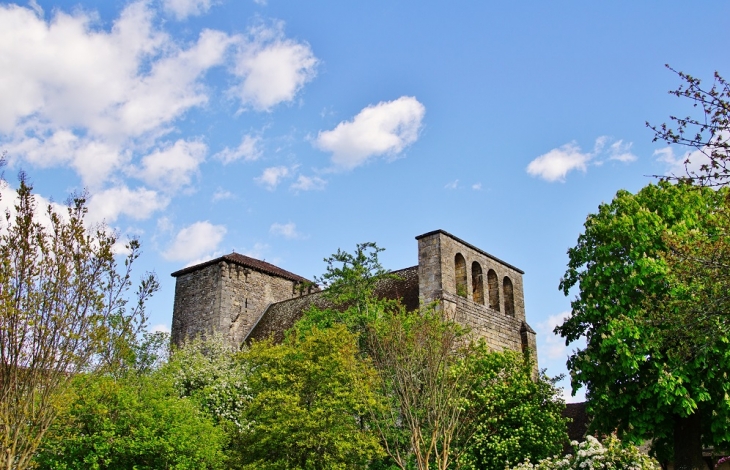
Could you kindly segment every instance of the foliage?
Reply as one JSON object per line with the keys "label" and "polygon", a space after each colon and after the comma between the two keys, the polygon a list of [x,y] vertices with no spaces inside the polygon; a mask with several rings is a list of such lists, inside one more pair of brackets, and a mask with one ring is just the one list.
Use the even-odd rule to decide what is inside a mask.
{"label": "foliage", "polygon": [[623,445],[615,436],[609,435],[602,443],[589,434],[584,442],[579,444],[575,441],[572,442],[573,453],[562,457],[550,457],[533,464],[528,460],[512,468],[512,470],[608,470],[616,469],[637,470],[657,470],[661,468],[657,462],[646,455],[640,452],[638,448],[632,445]]}
{"label": "foliage", "polygon": [[154,469],[169,468],[182,469],[210,469],[223,468],[224,457],[222,450],[225,443],[225,434],[189,400],[177,398],[169,380],[160,374],[147,377],[128,376],[124,379],[117,379],[107,376],[81,376],[76,379],[71,405],[57,420],[36,457],[40,469]]}
{"label": "foliage", "polygon": [[475,417],[480,413],[478,407],[467,408],[468,399],[475,383],[474,368],[467,363],[480,351],[466,336],[467,331],[455,322],[445,320],[441,311],[431,305],[415,312],[407,312],[403,309],[384,316],[370,326],[372,330],[368,336],[373,362],[381,378],[379,393],[388,400],[387,407],[372,410],[372,423],[378,430],[387,452],[399,468],[406,469],[413,462],[418,470],[432,468],[445,469],[458,463],[459,448],[454,445],[461,441],[466,442],[472,431]]}
{"label": "foliage", "polygon": [[567,428],[567,418],[561,416],[565,406],[554,380],[550,380],[543,374],[534,380],[532,364],[521,353],[510,351],[478,354],[470,363],[478,380],[471,388],[468,407],[479,411],[473,436],[466,444],[466,449],[461,460],[465,468],[485,470],[500,470],[528,459],[538,460],[560,453],[568,441]]}
{"label": "foliage", "polygon": [[[700,434],[707,445],[724,446],[730,443],[728,383],[725,377],[730,366],[730,350],[727,333],[707,336],[685,315],[674,315],[664,307],[675,300],[692,301],[690,289],[696,280],[678,279],[664,255],[668,250],[667,235],[683,237],[696,231],[708,233],[705,222],[725,201],[727,191],[662,182],[646,187],[635,195],[620,190],[610,204],[602,204],[596,214],[589,215],[577,245],[568,251],[569,265],[560,287],[567,296],[572,287],[579,287],[578,297],[572,302],[573,315],[555,330],[570,343],[582,336],[586,338],[586,348],[573,353],[568,362],[574,390],[586,385],[589,412],[594,415],[593,428],[605,433],[617,431],[620,437],[635,441],[651,438],[662,458],[670,457],[665,453],[673,447],[675,465],[699,465],[701,460]],[[692,337],[698,342],[689,348],[671,349],[672,333],[679,328],[696,331]]]}
{"label": "foliage", "polygon": [[236,352],[222,335],[215,335],[206,339],[200,338],[189,341],[174,351],[168,364],[163,368],[163,372],[170,376],[174,388],[180,397],[189,397],[199,404],[203,410],[219,422],[230,423],[239,430],[241,426],[240,416],[251,397],[247,381],[247,371],[244,363],[236,358]]}
{"label": "foliage", "polygon": [[376,298],[375,291],[377,285],[381,280],[395,277],[382,267],[377,255],[384,250],[372,242],[356,244],[355,252],[351,253],[340,250],[324,260],[327,264],[326,272],[315,280],[325,288],[324,296],[332,305],[327,308],[311,307],[297,326],[297,331],[305,332],[314,325],[320,328],[327,328],[337,323],[343,323],[352,331],[361,334],[367,331],[366,325],[376,319],[379,314],[393,302]]}
{"label": "foliage", "polygon": [[[676,71],[667,65],[669,69],[676,73],[684,83],[669,93],[678,97],[689,99],[694,108],[701,108],[702,114],[698,117],[687,116],[683,118],[669,116],[675,127],[665,123],[657,127],[646,122],[647,126],[655,132],[654,141],[662,140],[668,143],[688,147],[697,152],[688,154],[684,163],[687,170],[687,175],[676,178],[685,181],[691,181],[704,185],[725,185],[730,182],[730,130],[730,84],[715,71],[713,86],[708,89],[702,86],[701,80],[688,74]],[[701,157],[707,158],[697,171],[689,167],[690,161]]]}
{"label": "foliage", "polygon": [[243,355],[242,359],[250,369],[249,383],[252,399],[242,414],[243,426],[236,443],[242,469],[349,469],[366,468],[369,461],[382,453],[376,436],[365,425],[363,418],[369,408],[376,406],[377,398],[373,391],[374,372],[368,363],[359,359],[356,337],[341,324],[325,330],[314,327],[306,334],[292,335],[282,344],[275,345],[268,341],[253,344]]}
{"label": "foliage", "polygon": [[0,238],[0,467],[21,469],[26,467],[46,431],[63,405],[65,389],[73,374],[90,369],[114,369],[129,359],[127,346],[144,325],[144,302],[158,287],[155,275],[146,275],[137,292],[136,304],[128,308],[126,296],[131,284],[131,268],[140,253],[138,241],[132,240],[127,244],[128,254],[120,271],[114,253],[117,236],[104,226],[88,228],[85,224],[86,202],[82,195],[74,198],[69,202],[66,212],[59,212],[50,205],[44,212],[38,209],[31,187],[21,173],[14,215],[7,211]]}

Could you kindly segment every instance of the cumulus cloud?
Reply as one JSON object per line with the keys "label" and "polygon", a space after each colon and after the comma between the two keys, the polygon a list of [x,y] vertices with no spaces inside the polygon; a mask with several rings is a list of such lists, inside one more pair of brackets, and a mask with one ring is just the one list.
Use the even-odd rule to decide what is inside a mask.
{"label": "cumulus cloud", "polygon": [[332,153],[332,161],[337,168],[351,169],[366,163],[370,158],[383,155],[397,155],[418,139],[425,111],[425,107],[413,97],[404,96],[393,101],[383,102],[364,108],[351,121],[341,122],[332,130],[319,132],[315,144],[320,149]]}
{"label": "cumulus cloud", "polygon": [[582,151],[575,141],[566,144],[536,158],[530,162],[526,169],[530,175],[539,177],[550,182],[560,181],[564,182],[567,174],[572,171],[579,170],[585,173],[589,164],[600,165],[607,160],[614,160],[629,163],[638,158],[629,151],[633,143],[625,143],[621,140],[611,143],[611,139],[605,135],[596,139],[593,150],[588,152]]}
{"label": "cumulus cloud", "polygon": [[294,239],[302,237],[296,230],[296,224],[292,222],[289,222],[285,224],[277,223],[273,223],[270,228],[269,232],[273,235],[277,236],[281,236],[288,239]]}
{"label": "cumulus cloud", "polygon": [[168,249],[162,253],[163,257],[169,261],[189,261],[202,258],[216,250],[223,239],[227,231],[224,225],[213,225],[208,221],[198,221],[180,230],[175,237]]}
{"label": "cumulus cloud", "polygon": [[240,98],[243,104],[260,111],[267,111],[279,103],[292,101],[299,90],[309,81],[315,77],[318,61],[307,43],[294,41],[283,36],[283,22],[278,22],[272,27],[260,26],[249,30],[250,40],[241,42],[233,71],[240,79],[240,83],[231,89],[232,93]]}
{"label": "cumulus cloud", "polygon": [[564,181],[567,173],[577,169],[585,172],[587,163],[591,158],[590,153],[583,153],[575,142],[571,142],[538,157],[529,164],[526,171],[533,176],[538,176],[550,182],[559,181]]}
{"label": "cumulus cloud", "polygon": [[204,161],[207,150],[206,145],[198,141],[191,141],[179,140],[173,144],[147,155],[142,159],[141,168],[136,171],[139,177],[149,185],[170,192],[174,192],[178,189],[190,185],[193,176],[198,172],[199,165]]}
{"label": "cumulus cloud", "polygon": [[254,161],[260,158],[262,154],[260,147],[261,138],[257,136],[245,135],[237,148],[233,149],[226,147],[220,152],[214,155],[215,158],[221,161],[225,165],[241,159],[248,161]]}
{"label": "cumulus cloud", "polygon": [[169,199],[156,191],[144,188],[131,189],[126,186],[118,186],[94,193],[90,197],[88,205],[90,221],[112,223],[122,214],[136,220],[143,220],[149,218],[153,213],[166,207],[169,203]]}
{"label": "cumulus cloud", "polygon": [[476,191],[478,191],[482,190],[482,183],[476,183],[472,185],[472,189]]}
{"label": "cumulus cloud", "polygon": [[[317,60],[308,44],[284,37],[282,24],[252,29],[248,35],[233,35],[205,28],[193,40],[184,42],[169,34],[160,18],[160,8],[180,18],[203,13],[220,0],[164,0],[160,3],[132,0],[109,27],[100,24],[97,13],[77,8],[71,14],[58,9],[45,16],[34,1],[27,7],[9,4],[0,5],[0,95],[0,146],[9,151],[11,166],[26,163],[42,168],[62,167],[74,170],[91,193],[94,213],[110,222],[123,215],[139,220],[166,206],[175,193],[193,185],[201,163],[205,160],[207,149],[201,138],[191,137],[177,140],[168,138],[191,109],[207,105],[212,90],[206,84],[206,73],[216,66],[233,73],[237,93],[247,107],[266,110],[283,101],[291,101],[309,79],[314,78]],[[239,159],[256,160],[261,154],[259,137],[248,135],[236,148],[224,150],[215,156],[226,164]],[[280,177],[270,172],[262,176],[262,183],[273,190]]]}
{"label": "cumulus cloud", "polygon": [[263,171],[262,175],[253,179],[258,183],[264,186],[267,190],[273,191],[278,186],[282,179],[289,177],[293,171],[291,168],[284,166],[268,167]]}
{"label": "cumulus cloud", "polygon": [[89,135],[122,138],[158,130],[190,108],[207,102],[207,96],[199,81],[203,73],[214,66],[222,64],[225,50],[236,40],[219,31],[205,30],[193,44],[186,48],[180,47],[163,31],[154,26],[155,13],[146,2],[134,2],[127,6],[108,32],[94,27],[94,16],[80,10],[71,15],[58,10],[50,22],[38,17],[32,10],[14,5],[0,6],[0,63],[5,71],[0,77],[0,95],[5,98],[0,113],[0,132],[9,133],[16,130],[31,131],[41,138],[49,131],[85,128]]}
{"label": "cumulus cloud", "polygon": [[205,13],[215,4],[219,3],[212,0],[163,0],[162,4],[164,9],[175,16],[179,20],[185,19],[191,16],[197,16]]}
{"label": "cumulus cloud", "polygon": [[453,181],[448,183],[444,186],[445,189],[449,189],[451,190],[456,189],[458,188],[459,180],[457,179]]}
{"label": "cumulus cloud", "polygon": [[291,189],[297,191],[323,190],[327,184],[326,180],[316,176],[310,176],[300,175],[295,182],[291,185]]}

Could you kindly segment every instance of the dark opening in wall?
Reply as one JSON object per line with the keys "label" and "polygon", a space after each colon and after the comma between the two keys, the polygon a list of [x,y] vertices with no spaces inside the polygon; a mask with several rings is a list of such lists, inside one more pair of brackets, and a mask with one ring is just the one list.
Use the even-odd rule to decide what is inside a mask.
{"label": "dark opening in wall", "polygon": [[503,284],[503,288],[505,299],[505,314],[514,317],[515,313],[514,302],[513,286],[511,281],[508,277],[504,277]]}
{"label": "dark opening in wall", "polygon": [[489,299],[489,308],[500,311],[499,286],[497,274],[494,270],[490,269],[487,274],[488,287]]}
{"label": "dark opening in wall", "polygon": [[464,257],[458,252],[455,257],[455,281],[456,293],[460,296],[466,298],[467,296],[467,278],[466,263]]}
{"label": "dark opening in wall", "polygon": [[484,293],[483,280],[482,269],[478,262],[473,262],[472,267],[472,278],[473,300],[476,304],[477,303],[484,305]]}

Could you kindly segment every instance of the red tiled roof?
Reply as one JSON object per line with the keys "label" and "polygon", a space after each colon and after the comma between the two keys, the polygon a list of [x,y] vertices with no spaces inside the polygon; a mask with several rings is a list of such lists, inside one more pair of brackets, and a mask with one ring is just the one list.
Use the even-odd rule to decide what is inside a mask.
{"label": "red tiled roof", "polygon": [[272,264],[243,255],[234,252],[230,254],[176,271],[170,275],[176,277],[216,264],[222,261],[232,263],[252,269],[257,271],[276,276],[294,281],[303,282],[312,282],[305,278],[280,268]]}

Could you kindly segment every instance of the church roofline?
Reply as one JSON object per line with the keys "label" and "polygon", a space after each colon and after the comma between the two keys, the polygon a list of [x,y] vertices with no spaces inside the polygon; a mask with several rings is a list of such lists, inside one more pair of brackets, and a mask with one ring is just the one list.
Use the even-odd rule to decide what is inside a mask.
{"label": "church roofline", "polygon": [[178,277],[207,267],[222,262],[228,262],[255,270],[261,272],[297,282],[312,282],[305,278],[278,267],[272,264],[243,255],[234,252],[205,262],[184,268],[175,272],[171,273],[171,277]]}
{"label": "church roofline", "polygon": [[503,265],[516,271],[521,274],[524,274],[524,271],[496,257],[473,245],[443,230],[439,229],[414,237],[417,240],[439,233],[449,237],[458,242],[466,246],[491,259]]}

